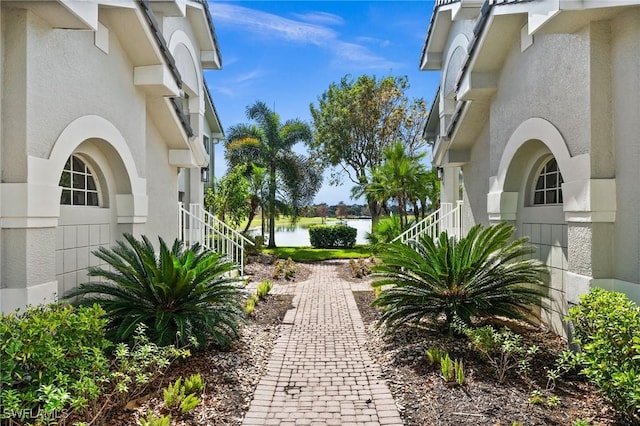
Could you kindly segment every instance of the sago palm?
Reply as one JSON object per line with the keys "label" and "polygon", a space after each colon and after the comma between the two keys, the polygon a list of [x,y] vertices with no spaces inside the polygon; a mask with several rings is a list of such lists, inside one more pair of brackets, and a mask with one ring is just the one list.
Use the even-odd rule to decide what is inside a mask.
{"label": "sago palm", "polygon": [[458,240],[451,238],[444,231],[436,242],[427,236],[407,244],[393,243],[378,255],[382,261],[375,269],[376,280],[373,285],[383,289],[374,304],[384,309],[380,322],[392,329],[400,325],[429,318],[435,321],[443,317],[448,329],[456,317],[468,323],[474,318],[500,316],[525,319],[531,314],[531,304],[540,304],[546,288],[546,268],[539,260],[527,258],[536,249],[527,244],[527,238],[521,238],[510,242],[515,227],[504,223],[485,228],[478,225],[470,230],[467,236]]}
{"label": "sago palm", "polygon": [[229,274],[235,266],[215,252],[205,250],[198,244],[185,249],[181,240],[176,240],[170,249],[160,237],[158,254],[146,236],[139,240],[128,234],[124,234],[125,241],[118,241],[113,249],[102,247],[93,253],[109,266],[89,268],[89,276],[104,278],[105,281],[84,283],[67,294],[65,298],[78,298],[76,303],[86,305],[97,303],[103,307],[109,320],[108,335],[115,341],[126,341],[131,339],[138,324],[145,324],[151,340],[160,345],[174,344],[189,345],[194,337],[199,344],[204,344],[210,339],[220,345],[226,345],[237,336],[243,313],[242,297],[244,293],[240,281]]}

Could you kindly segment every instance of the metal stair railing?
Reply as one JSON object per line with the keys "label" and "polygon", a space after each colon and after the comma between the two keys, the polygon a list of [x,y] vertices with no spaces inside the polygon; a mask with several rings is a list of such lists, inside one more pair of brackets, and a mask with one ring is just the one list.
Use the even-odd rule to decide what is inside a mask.
{"label": "metal stair railing", "polygon": [[426,234],[433,239],[437,238],[442,231],[446,231],[450,237],[453,236],[457,239],[461,239],[462,230],[461,215],[462,201],[457,201],[455,208],[452,203],[442,203],[440,208],[405,231],[393,240],[393,242],[399,241],[405,243],[410,240],[417,240]]}
{"label": "metal stair railing", "polygon": [[179,203],[179,218],[178,216],[180,238],[188,248],[197,243],[208,249],[221,254],[226,257],[230,261],[238,265],[240,276],[244,274],[244,257],[245,244],[253,245],[255,244],[243,235],[204,209],[197,203],[190,204],[188,210],[184,207],[183,203]]}

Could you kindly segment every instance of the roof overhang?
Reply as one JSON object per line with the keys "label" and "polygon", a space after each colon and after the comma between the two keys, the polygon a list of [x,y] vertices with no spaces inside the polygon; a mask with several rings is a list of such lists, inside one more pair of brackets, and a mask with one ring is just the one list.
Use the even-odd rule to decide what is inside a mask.
{"label": "roof overhang", "polygon": [[99,3],[79,0],[44,0],[40,1],[10,0],[2,0],[2,2],[12,4],[30,10],[37,15],[49,23],[53,28],[81,30],[97,30],[98,26],[98,9]]}
{"label": "roof overhang", "polygon": [[425,126],[423,130],[423,138],[429,142],[433,143],[439,135],[439,131],[440,119],[439,114],[440,110],[439,106],[440,102],[440,88],[439,86],[434,100],[433,101]]}
{"label": "roof overhang", "polygon": [[186,15],[192,26],[200,48],[200,58],[203,68],[208,69],[222,69],[222,61],[215,31],[209,10],[207,0],[189,0],[187,3]]}
{"label": "roof overhang", "polygon": [[420,61],[420,70],[440,70],[442,65],[443,56],[451,27],[454,21],[459,20],[468,20],[477,17],[485,0],[438,0],[435,5],[431,18]]}
{"label": "roof overhang", "polygon": [[209,90],[205,80],[204,80],[205,100],[205,118],[208,124],[211,131],[211,137],[215,140],[224,139],[224,133],[223,128]]}
{"label": "roof overhang", "polygon": [[165,16],[169,16],[184,17],[186,12],[186,4],[187,0],[149,0],[150,6],[154,13],[161,14]]}

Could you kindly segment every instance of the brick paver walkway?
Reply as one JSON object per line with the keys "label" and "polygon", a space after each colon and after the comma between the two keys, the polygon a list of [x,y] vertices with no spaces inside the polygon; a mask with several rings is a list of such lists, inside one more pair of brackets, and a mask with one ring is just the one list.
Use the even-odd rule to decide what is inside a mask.
{"label": "brick paver walkway", "polygon": [[363,323],[349,284],[337,277],[334,263],[322,262],[312,266],[313,272],[309,280],[297,284],[293,304],[297,307],[288,312],[268,364],[266,374],[261,378],[243,425],[403,425],[388,387],[380,377],[380,368],[374,364],[364,346],[366,338]]}

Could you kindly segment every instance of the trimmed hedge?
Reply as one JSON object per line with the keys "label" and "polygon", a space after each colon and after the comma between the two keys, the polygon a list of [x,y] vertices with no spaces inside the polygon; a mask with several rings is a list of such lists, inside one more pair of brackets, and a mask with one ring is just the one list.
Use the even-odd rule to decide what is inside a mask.
{"label": "trimmed hedge", "polygon": [[581,351],[577,356],[582,366],[582,374],[586,375],[603,393],[617,409],[640,421],[640,307],[631,301],[622,293],[612,292],[599,288],[593,288],[589,293],[582,295],[580,303],[569,310],[568,320],[573,321],[575,328],[575,342],[579,344]]}
{"label": "trimmed hedge", "polygon": [[314,225],[309,228],[310,243],[315,248],[351,248],[355,245],[357,233],[357,229],[346,225]]}

